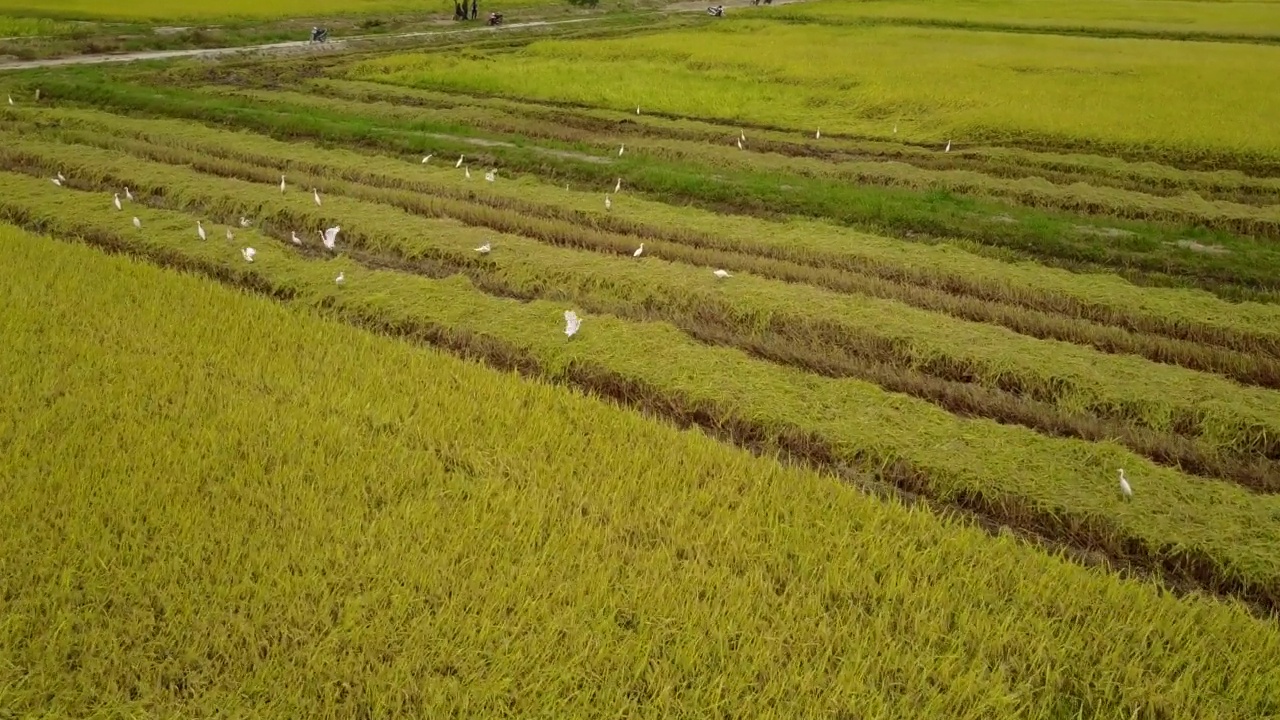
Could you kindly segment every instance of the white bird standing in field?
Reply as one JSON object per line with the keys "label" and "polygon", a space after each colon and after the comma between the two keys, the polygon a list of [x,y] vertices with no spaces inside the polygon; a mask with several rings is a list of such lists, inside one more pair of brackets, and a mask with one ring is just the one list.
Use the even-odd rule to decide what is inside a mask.
{"label": "white bird standing in field", "polygon": [[732,277],[730,273],[722,269],[718,269],[713,272],[714,277],[721,279]]}
{"label": "white bird standing in field", "polygon": [[134,197],[130,190],[130,188],[126,186],[124,189],[125,191],[125,196],[128,201],[132,202],[134,201]]}
{"label": "white bird standing in field", "polygon": [[51,182],[57,186],[61,187],[62,185],[62,180],[59,178],[53,178],[52,177]]}
{"label": "white bird standing in field", "polygon": [[15,105],[14,104],[14,102],[11,96],[12,95],[8,96],[8,104],[11,106]]}
{"label": "white bird standing in field", "polygon": [[893,128],[893,133],[896,134],[898,133],[898,126],[896,123]]}
{"label": "white bird standing in field", "polygon": [[737,146],[739,150],[745,149],[744,148],[743,143],[741,139],[737,140]]}
{"label": "white bird standing in field", "polygon": [[621,184],[621,178],[618,178],[616,182],[615,187],[614,194],[616,194],[620,192]]}
{"label": "white bird standing in field", "polygon": [[815,139],[820,139],[821,135],[820,128],[818,128],[815,133]]}
{"label": "white bird standing in field", "polygon": [[141,230],[142,225],[140,219],[135,216],[132,220],[134,227]]}
{"label": "white bird standing in field", "polygon": [[114,206],[118,211],[122,209],[122,205],[118,193],[116,193],[113,198],[113,202]]}
{"label": "white bird standing in field", "polygon": [[35,97],[36,101],[39,101],[41,97],[41,91],[38,87],[35,93]]}
{"label": "white bird standing in field", "polygon": [[575,311],[569,310],[564,312],[564,314],[566,324],[565,333],[568,339],[577,333],[580,327],[581,322]]}
{"label": "white bird standing in field", "polygon": [[422,158],[421,164],[425,164],[428,163],[433,156],[433,154],[428,154]]}
{"label": "white bird standing in field", "polygon": [[624,154],[625,150],[625,144],[622,144],[618,152],[618,156],[620,157]]}
{"label": "white bird standing in field", "polygon": [[322,233],[325,247],[330,250],[334,249],[336,238],[341,229],[339,225],[329,228]]}
{"label": "white bird standing in field", "polygon": [[643,254],[644,248],[644,243],[642,242],[638,248],[633,252],[633,257],[638,258]]}
{"label": "white bird standing in field", "polygon": [[469,166],[464,168],[464,172],[465,178],[469,180],[471,177],[469,170]]}
{"label": "white bird standing in field", "polygon": [[247,247],[242,249],[242,255],[247,262],[252,263],[255,255],[256,255],[256,250],[251,247]]}
{"label": "white bird standing in field", "polygon": [[282,174],[279,187],[282,194],[286,191],[285,175]]}
{"label": "white bird standing in field", "polygon": [[746,140],[745,133],[741,128],[740,131],[739,142],[745,142]]}
{"label": "white bird standing in field", "polygon": [[460,156],[458,160],[455,164],[455,169],[461,167],[463,163],[465,155],[460,155]]}
{"label": "white bird standing in field", "polygon": [[234,236],[231,228],[226,228],[226,239],[229,241],[234,241]]}
{"label": "white bird standing in field", "polygon": [[944,150],[944,153],[949,153],[949,152],[951,148],[951,142],[949,139]]}
{"label": "white bird standing in field", "polygon": [[317,206],[321,206],[321,199],[316,188],[313,188],[313,197],[314,201]]}
{"label": "white bird standing in field", "polygon": [[343,272],[339,272],[335,279],[335,283],[340,285],[344,283],[345,279],[345,276]]}
{"label": "white bird standing in field", "polygon": [[247,218],[242,216],[239,221],[240,227],[245,228],[250,227],[251,223]]}
{"label": "white bird standing in field", "polygon": [[66,182],[66,178],[61,172],[57,172],[57,177],[60,182]]}
{"label": "white bird standing in field", "polygon": [[608,194],[606,194],[604,202],[607,211],[611,209],[612,202]]}
{"label": "white bird standing in field", "polygon": [[638,117],[641,113],[641,110],[639,106],[637,106],[636,109],[636,114]]}
{"label": "white bird standing in field", "polygon": [[303,243],[301,239],[296,235],[296,231],[291,231],[291,239],[292,243],[296,246],[301,246]]}
{"label": "white bird standing in field", "polygon": [[495,170],[491,170],[487,172],[485,176],[485,180],[489,182],[494,182],[496,179],[496,168]]}
{"label": "white bird standing in field", "polygon": [[1125,499],[1132,499],[1133,495],[1132,490],[1127,480],[1124,469],[1118,469],[1119,477],[1119,484],[1122,494]]}
{"label": "white bird standing in field", "polygon": [[486,243],[474,249],[478,254],[487,254],[491,252],[491,247],[490,243]]}
{"label": "white bird standing in field", "polygon": [[201,221],[197,221],[197,233],[200,240],[206,240],[206,234],[205,230],[202,225]]}

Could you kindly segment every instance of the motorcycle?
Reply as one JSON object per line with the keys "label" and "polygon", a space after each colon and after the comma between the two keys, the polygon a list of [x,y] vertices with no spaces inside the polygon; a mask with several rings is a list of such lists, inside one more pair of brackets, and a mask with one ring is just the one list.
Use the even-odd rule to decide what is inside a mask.
{"label": "motorcycle", "polygon": [[723,17],[724,9],[722,5],[718,6],[707,7],[708,14],[713,17]]}
{"label": "motorcycle", "polygon": [[322,43],[327,41],[328,37],[328,33],[327,29],[313,27],[311,35],[310,41],[314,43]]}
{"label": "motorcycle", "polygon": [[500,13],[490,13],[488,19],[488,24],[491,26],[496,26],[501,24],[503,20],[503,15]]}

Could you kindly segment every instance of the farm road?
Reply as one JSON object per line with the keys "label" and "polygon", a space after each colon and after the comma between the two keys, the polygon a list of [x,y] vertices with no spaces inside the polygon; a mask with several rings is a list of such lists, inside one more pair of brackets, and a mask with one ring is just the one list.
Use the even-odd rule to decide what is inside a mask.
{"label": "farm road", "polygon": [[[210,58],[229,55],[255,53],[280,54],[317,47],[308,40],[230,47],[86,55],[15,62],[0,63],[0,71],[76,65],[129,62],[181,58]],[[486,26],[454,30],[426,31],[385,35],[364,35],[332,40],[320,47],[341,48],[349,44],[364,41],[372,42],[493,31],[512,30],[592,22],[607,18],[607,15],[559,20],[541,20],[504,24],[497,27]],[[707,0],[675,3],[658,12],[703,12],[711,2]],[[742,7],[751,5],[750,0],[715,0],[714,4],[720,4],[726,7]],[[789,4],[806,0],[773,0],[775,5]]]}

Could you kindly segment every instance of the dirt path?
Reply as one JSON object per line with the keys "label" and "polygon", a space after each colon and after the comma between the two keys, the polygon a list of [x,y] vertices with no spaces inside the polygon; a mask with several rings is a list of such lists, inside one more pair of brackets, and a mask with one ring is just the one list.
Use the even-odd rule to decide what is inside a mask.
{"label": "dirt path", "polygon": [[[375,42],[483,32],[534,28],[593,22],[605,19],[605,15],[558,20],[538,20],[506,24],[496,27],[483,26],[452,30],[426,31],[380,35],[361,35],[332,40],[320,46],[304,40],[245,46],[87,55],[0,63],[0,71],[78,65],[131,62],[180,58],[212,58],[230,55],[255,53],[280,54],[320,49],[341,49],[358,42]],[[669,5],[656,12],[664,14],[677,13],[704,12],[710,4],[719,4],[729,8],[751,7],[751,0],[693,0]],[[807,0],[774,0],[774,6],[802,2]]]}
{"label": "dirt path", "polygon": [[383,35],[362,35],[333,40],[319,45],[306,40],[221,48],[210,48],[89,55],[0,63],[0,71],[76,65],[129,62],[181,58],[210,58],[238,54],[261,53],[275,54],[314,49],[340,49],[359,42],[380,41],[483,32],[546,27],[603,20],[604,16],[561,20],[537,21],[505,24],[495,28],[485,26],[453,30],[428,31]]}

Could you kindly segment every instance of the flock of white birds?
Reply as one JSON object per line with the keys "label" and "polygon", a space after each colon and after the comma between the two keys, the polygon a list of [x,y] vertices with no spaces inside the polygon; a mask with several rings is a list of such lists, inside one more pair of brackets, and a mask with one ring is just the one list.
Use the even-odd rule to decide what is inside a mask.
{"label": "flock of white birds", "polygon": [[[573,310],[564,312],[566,338],[572,338],[581,328],[581,319]],[[320,231],[321,241],[324,247],[331,251],[335,250],[337,238],[341,230],[339,225]],[[243,247],[240,254],[246,262],[252,263],[258,251],[252,247]],[[197,220],[196,235],[202,241],[208,240],[208,234],[201,220]],[[112,204],[117,211],[123,211],[124,204],[119,193],[113,193]],[[469,167],[462,167],[466,156],[461,154],[455,164],[455,168],[463,168],[466,179],[470,178]],[[486,243],[474,249],[478,254],[486,255],[492,252],[492,243]],[[715,269],[712,274],[718,279],[729,279],[733,275],[724,269]],[[324,204],[317,188],[312,187],[313,202],[320,208]],[[484,176],[487,182],[497,182],[497,169],[490,169]],[[66,178],[60,171],[56,177],[51,179],[52,183],[60,187],[66,182]],[[280,178],[279,190],[283,195],[288,189],[286,175],[282,174]],[[295,231],[291,231],[291,241],[296,247],[304,244]],[[632,252],[633,258],[640,258],[644,252],[644,242]],[[610,195],[605,194],[605,211],[612,210],[613,202]],[[251,221],[242,216],[239,220],[240,228],[246,228],[252,225]],[[345,282],[345,273],[339,272],[333,281],[340,285]],[[131,221],[135,228],[142,229],[142,223],[140,217],[134,216]],[[133,202],[134,196],[129,188],[124,187],[126,201]],[[622,182],[620,176],[615,183],[613,195],[620,193]],[[234,233],[230,227],[225,230],[227,241],[234,242]],[[421,164],[427,164],[434,155],[428,154],[422,158]],[[618,152],[620,157],[626,149],[623,145]],[[739,141],[746,139],[744,133]]]}

